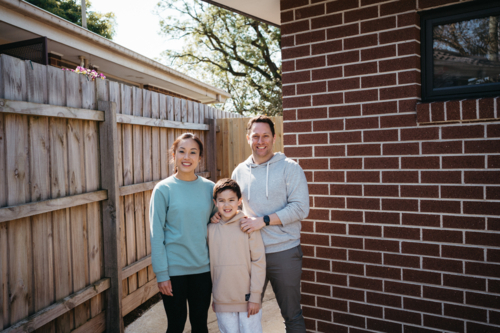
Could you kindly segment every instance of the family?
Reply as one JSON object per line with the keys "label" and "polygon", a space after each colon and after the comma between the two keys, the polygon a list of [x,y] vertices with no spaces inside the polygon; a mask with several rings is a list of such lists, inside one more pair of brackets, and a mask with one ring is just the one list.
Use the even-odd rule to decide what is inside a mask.
{"label": "family", "polygon": [[306,178],[301,166],[281,153],[273,153],[273,146],[276,138],[274,124],[268,116],[258,116],[250,119],[247,125],[246,137],[253,154],[235,168],[231,179],[221,179],[216,184],[195,174],[196,167],[203,156],[203,144],[195,134],[187,133],[179,136],[171,146],[169,154],[175,166],[174,174],[158,183],[153,191],[150,206],[150,226],[153,269],[156,275],[168,321],[167,333],[183,333],[189,307],[189,318],[193,333],[208,332],[207,323],[208,311],[213,293],[212,306],[217,316],[219,328],[222,333],[262,333],[261,319],[262,313],[261,305],[266,286],[270,282],[286,326],[286,332],[306,332],[304,319],[300,305],[300,283],[302,268],[302,253],[300,245],[301,220],[307,217],[309,210],[309,198]]}

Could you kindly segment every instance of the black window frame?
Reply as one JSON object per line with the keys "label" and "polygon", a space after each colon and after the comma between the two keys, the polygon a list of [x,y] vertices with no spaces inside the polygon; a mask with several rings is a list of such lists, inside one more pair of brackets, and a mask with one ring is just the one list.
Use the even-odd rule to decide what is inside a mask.
{"label": "black window frame", "polygon": [[456,100],[498,96],[500,95],[500,83],[492,83],[457,87],[433,88],[433,26],[451,23],[485,16],[500,15],[500,2],[480,0],[460,4],[420,12],[421,24],[421,84],[422,102],[428,102],[448,100]]}

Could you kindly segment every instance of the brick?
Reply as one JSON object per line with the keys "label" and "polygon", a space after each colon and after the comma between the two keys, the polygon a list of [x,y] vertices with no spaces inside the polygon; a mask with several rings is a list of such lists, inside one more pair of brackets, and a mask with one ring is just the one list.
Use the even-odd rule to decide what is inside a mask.
{"label": "brick", "polygon": [[[295,91],[295,85],[291,85],[293,86],[284,86],[282,89],[283,96],[287,97],[288,96],[294,96],[296,94]],[[290,119],[285,118],[285,114],[284,116],[284,120],[288,120]]]}
{"label": "brick", "polygon": [[[314,131],[327,131],[342,130],[344,126],[343,121],[341,120],[322,120],[318,121],[314,121],[313,123],[313,127]],[[336,143],[331,141],[330,141],[332,143]]]}
{"label": "brick", "polygon": [[308,317],[326,321],[331,322],[332,320],[332,316],[331,311],[316,308],[312,308],[307,306],[302,307],[304,317]]}
{"label": "brick", "polygon": [[369,303],[383,305],[401,308],[401,297],[379,293],[369,292],[367,292],[367,302]]}
{"label": "brick", "polygon": [[[396,130],[378,130],[376,131],[364,131],[363,136],[363,141],[366,142],[374,142],[393,141],[397,141],[398,139],[398,131]],[[366,118],[369,119],[371,118]]]}
{"label": "brick", "polygon": [[479,100],[478,105],[479,103],[479,118],[482,119],[490,119],[495,118],[494,113],[495,106],[494,105],[494,99],[492,98],[484,98]]}
{"label": "brick", "polygon": [[484,137],[484,125],[477,125],[469,126],[459,125],[461,126],[443,127],[442,130],[442,139],[450,139],[471,138],[480,138]]}
{"label": "brick", "polygon": [[421,324],[421,317],[422,317],[420,313],[411,312],[387,308],[386,310],[385,308],[385,319],[387,319],[397,321],[414,324],[419,325]]}
{"label": "brick", "polygon": [[483,276],[487,276],[495,278],[498,278],[500,275],[500,265],[494,264],[484,263],[466,262],[465,266],[465,270],[466,274],[471,274]]}
{"label": "brick", "polygon": [[341,93],[328,93],[330,94],[315,95],[311,96],[313,97],[313,106],[322,105],[339,104],[343,103],[343,94]]}
{"label": "brick", "polygon": [[325,67],[326,65],[326,61],[325,56],[319,56],[315,57],[309,57],[305,59],[297,59],[296,62],[296,70],[308,69],[320,67]]}
{"label": "brick", "polygon": [[461,171],[421,171],[421,183],[450,184],[455,183],[460,184],[462,181]]}
{"label": "brick", "polygon": [[394,16],[390,16],[392,17],[387,17],[373,20],[365,21],[361,22],[361,33],[366,33],[375,31],[391,29],[396,27],[396,17]]}
{"label": "brick", "polygon": [[420,84],[421,82],[421,73],[414,70],[410,70],[412,71],[400,72],[398,74],[398,84],[403,84],[416,83]]}
{"label": "brick", "polygon": [[488,232],[466,232],[466,244],[470,244],[488,246],[493,246],[497,247],[500,243],[500,234]]}
{"label": "brick", "polygon": [[389,101],[391,102],[387,102],[367,103],[362,105],[363,111],[363,115],[372,115],[376,114],[393,113],[397,112],[397,103],[394,101]]}
{"label": "brick", "polygon": [[402,253],[421,255],[434,256],[440,256],[439,245],[435,244],[424,243],[406,242],[402,242]]}
{"label": "brick", "polygon": [[335,159],[330,159],[330,169],[361,169],[362,167],[362,159],[360,158],[333,158]]}
{"label": "brick", "polygon": [[301,298],[300,302],[302,305],[306,305],[315,306],[315,296],[303,294],[301,294]]}
{"label": "brick", "polygon": [[400,255],[394,254],[384,253],[384,264],[386,265],[402,267],[415,268],[420,268],[420,257],[414,256]]}
{"label": "brick", "polygon": [[321,43],[316,43],[311,45],[312,50],[311,54],[314,55],[326,53],[329,53],[342,50],[342,41],[338,40],[334,40],[336,41],[332,41]]}
{"label": "brick", "polygon": [[365,212],[365,219],[366,223],[372,223],[391,224],[399,224],[399,213],[376,212]]}
{"label": "brick", "polygon": [[359,33],[359,28],[358,24],[353,24],[347,25],[345,24],[338,27],[331,28],[326,30],[327,32],[327,39],[336,39],[348,36],[358,35]]}
{"label": "brick", "polygon": [[437,186],[412,186],[402,185],[401,188],[401,196],[404,197],[411,197],[432,198],[438,198],[439,196],[439,187]]}
{"label": "brick", "polygon": [[380,181],[379,176],[379,172],[363,171],[348,171],[347,170],[346,175],[347,182],[359,182],[363,183],[372,182],[378,183]]}
{"label": "brick", "polygon": [[311,55],[310,54],[310,49],[309,45],[304,45],[306,46],[301,46],[286,48],[282,50],[282,58],[285,59],[289,59],[307,56]]}
{"label": "brick", "polygon": [[337,323],[351,326],[355,326],[363,328],[365,328],[365,321],[364,317],[341,313],[334,312],[334,322]]}
{"label": "brick", "polygon": [[414,310],[416,311],[436,314],[441,314],[442,312],[442,307],[441,303],[434,302],[426,300],[410,298],[404,298],[403,301],[405,309]]}
{"label": "brick", "polygon": [[378,117],[370,117],[366,118],[354,118],[346,119],[345,122],[345,126],[346,130],[361,129],[365,129],[378,128]]}
{"label": "brick", "polygon": [[328,187],[328,185],[312,184],[309,183],[308,186],[309,193],[310,195],[315,194],[329,194]]}
{"label": "brick", "polygon": [[320,4],[318,5],[310,6],[302,8],[297,9],[295,10],[295,14],[296,20],[308,18],[325,14],[325,6],[324,4]]}
{"label": "brick", "polygon": [[286,135],[286,133],[283,137],[284,141],[284,145],[296,145],[296,139],[297,135],[294,134],[290,135]]}
{"label": "brick", "polygon": [[[292,36],[288,36],[282,37],[281,41],[281,45],[283,49],[284,48],[295,46],[295,38],[292,34]],[[284,65],[283,69],[285,72],[285,68],[286,68]]]}
{"label": "brick", "polygon": [[[399,105],[399,111],[400,113],[407,112],[415,113],[416,107],[418,100],[419,99],[407,99],[405,100],[400,100],[398,101]],[[414,71],[411,71],[417,74],[415,75],[419,75],[421,74]]]}
{"label": "brick", "polygon": [[365,277],[350,276],[349,279],[349,286],[354,288],[367,289],[377,291],[383,291],[382,282],[382,281],[383,280],[363,278]]}
{"label": "brick", "polygon": [[440,219],[439,215],[417,214],[411,214],[403,213],[402,216],[402,224],[405,225],[427,226],[432,227],[439,227],[440,225]]}
{"label": "brick", "polygon": [[295,97],[283,98],[283,108],[303,107],[304,106],[311,106],[311,97],[309,96],[303,96],[301,97]]}
{"label": "brick", "polygon": [[425,123],[430,122],[430,104],[426,103],[420,104],[422,103],[417,103],[416,107],[417,109],[417,121],[420,123]]}
{"label": "brick", "polygon": [[343,52],[331,54],[327,56],[328,64],[330,66],[341,64],[354,62],[358,62],[359,60],[359,51],[349,51],[347,52]]}
{"label": "brick", "polygon": [[479,293],[471,292],[466,292],[466,304],[479,306],[498,309],[500,308],[500,296],[483,294]]}
{"label": "brick", "polygon": [[397,241],[386,240],[372,239],[365,239],[365,249],[370,250],[380,251],[391,252],[399,252],[399,242]]}
{"label": "brick", "polygon": [[382,210],[403,211],[418,211],[418,200],[400,199],[382,199]]}
{"label": "brick", "polygon": [[414,0],[399,0],[399,1],[381,5],[380,8],[380,15],[383,16],[392,14],[399,13],[416,9],[416,1]]}
{"label": "brick", "polygon": [[475,290],[486,291],[486,280],[478,278],[458,275],[454,275],[444,274],[443,277],[443,285],[445,286],[458,288],[463,289],[471,289]]}
{"label": "brick", "polygon": [[329,197],[315,197],[315,207],[332,208],[345,208],[345,198]]}
{"label": "brick", "polygon": [[283,61],[282,64],[282,68],[284,72],[291,72],[295,70],[295,61],[293,60],[289,60],[291,61]]}
{"label": "brick", "polygon": [[463,268],[462,261],[442,259],[436,258],[423,258],[423,268],[426,269],[436,271],[442,271],[459,273],[463,273]]}
{"label": "brick", "polygon": [[444,121],[444,102],[435,102],[430,104],[431,108],[431,114],[432,120],[433,122],[438,121]]}
{"label": "brick", "polygon": [[346,23],[363,20],[363,21],[372,18],[378,17],[378,8],[375,6],[371,7],[363,8],[360,9],[344,12],[344,22]]}
{"label": "brick", "polygon": [[315,134],[300,134],[298,135],[299,139],[299,144],[303,145],[314,144],[324,144],[328,143],[328,135],[325,133],[317,133]]}
{"label": "brick", "polygon": [[329,212],[328,210],[320,209],[310,209],[309,212],[308,219],[313,220],[329,220]]}
{"label": "brick", "polygon": [[301,84],[297,85],[297,94],[301,95],[302,94],[306,94],[322,92],[326,92],[326,82],[315,82],[311,83]]}
{"label": "brick", "polygon": [[285,153],[287,157],[291,158],[296,157],[311,157],[312,155],[312,148],[310,147],[286,147],[285,149]]}
{"label": "brick", "polygon": [[500,206],[498,202],[487,202],[473,201],[471,202],[467,201],[463,203],[463,212],[466,214],[489,215],[500,215]]}
{"label": "brick", "polygon": [[419,153],[419,143],[396,143],[394,144],[384,144],[383,147],[383,155],[418,155]]}
{"label": "brick", "polygon": [[300,119],[309,119],[326,118],[327,116],[327,108],[321,107],[323,108],[315,108],[301,109],[297,110],[297,118]]}
{"label": "brick", "polygon": [[[362,225],[350,224],[349,227],[349,235],[367,236],[370,237],[381,237],[381,227],[379,226],[367,225]],[[356,207],[351,207],[357,205],[351,205],[353,206],[349,207],[349,200],[348,203],[348,207],[346,208],[358,208]],[[357,199],[361,199],[359,198],[349,198],[350,200]],[[364,208],[359,208],[362,209]]]}
{"label": "brick", "polygon": [[464,120],[468,120],[477,119],[477,109],[476,100],[463,100],[462,102],[461,100],[462,108],[462,119]]}
{"label": "brick", "polygon": [[419,240],[420,238],[420,229],[416,228],[400,227],[386,227],[388,226],[384,227],[384,237],[387,238],[393,238],[408,239]]}
{"label": "brick", "polygon": [[419,26],[420,24],[420,18],[418,14],[414,12],[411,13],[403,14],[397,16],[397,26],[399,27],[411,25],[415,25]]}
{"label": "brick", "polygon": [[425,241],[443,242],[454,243],[462,243],[463,241],[462,232],[458,231],[446,230],[440,230],[422,229],[422,239]]}
{"label": "brick", "polygon": [[330,191],[331,195],[335,195],[354,196],[361,196],[362,192],[362,185],[350,185],[332,184],[330,189],[332,190]]}
{"label": "brick", "polygon": [[363,251],[349,250],[348,254],[349,256],[349,261],[355,261],[371,263],[380,264],[382,263],[382,255],[379,253],[371,252],[367,251]]}
{"label": "brick", "polygon": [[[466,324],[467,328],[467,332],[481,332],[496,333],[500,333],[500,328],[496,327],[492,327],[491,325],[485,325],[477,323],[471,322],[467,322]],[[493,321],[491,320],[492,316],[490,314],[490,321]],[[494,321],[496,318],[495,316],[495,319],[493,319]],[[498,323],[494,323],[497,324],[498,326]]]}
{"label": "brick", "polygon": [[460,112],[460,102],[458,101],[448,101],[444,104],[446,104],[446,119],[449,120],[459,120],[461,119]]}
{"label": "brick", "polygon": [[283,112],[283,117],[284,121],[292,120],[296,120],[296,110],[286,110],[284,111]]}
{"label": "brick", "polygon": [[298,7],[304,6],[309,4],[309,1],[307,0],[281,0],[280,5],[281,11]]}
{"label": "brick", "polygon": [[401,158],[401,168],[404,169],[439,169],[440,167],[440,158],[436,156],[437,157],[405,157]]}
{"label": "brick", "polygon": [[444,142],[422,142],[422,154],[458,154],[462,152],[462,141],[446,141]]}
{"label": "brick", "polygon": [[340,13],[335,13],[337,14],[328,15],[316,18],[311,19],[311,28],[313,29],[317,29],[327,27],[329,27],[342,24],[342,14]]}
{"label": "brick", "polygon": [[424,326],[427,326],[444,330],[462,333],[464,332],[464,322],[460,320],[457,320],[440,317],[428,315],[424,315]]}
{"label": "brick", "polygon": [[345,146],[316,146],[315,148],[314,146],[315,156],[345,156]]}
{"label": "brick", "polygon": [[332,288],[332,297],[338,298],[345,299],[360,301],[364,301],[364,291],[360,290],[354,290],[349,288],[333,287]]}
{"label": "brick", "polygon": [[[332,210],[331,213],[331,217],[332,221],[337,221],[358,222],[363,222],[363,213],[359,211],[337,210]],[[361,248],[362,248],[362,239],[360,239],[356,238],[355,240],[357,245],[358,245],[361,244]],[[349,238],[350,240],[354,240],[354,238]],[[355,248],[359,248],[360,247],[356,246]],[[335,245],[332,243],[333,246],[337,246]],[[333,237],[332,240],[333,242]],[[360,243],[358,242],[361,241]]]}
{"label": "brick", "polygon": [[445,257],[461,259],[475,260],[482,261],[484,260],[484,250],[480,248],[463,247],[446,245],[442,244],[442,257]]}
{"label": "brick", "polygon": [[418,171],[383,171],[382,174],[382,182],[385,183],[418,183]]}
{"label": "brick", "polygon": [[[402,58],[385,60],[379,62],[379,72],[399,71],[409,69],[420,69],[420,58],[415,56],[409,56]],[[400,81],[399,84],[403,84]],[[407,87],[413,87],[412,85]],[[434,122],[434,117],[433,120]]]}
{"label": "brick", "polygon": [[[387,74],[372,76],[361,77],[362,83],[362,87],[364,88],[377,87],[382,86],[395,85],[396,83],[396,74],[392,73],[394,74]],[[377,96],[378,98],[378,93]]]}
{"label": "brick", "polygon": [[364,35],[357,37],[355,37],[344,39],[344,49],[346,50],[353,49],[357,49],[372,46],[374,46],[378,44],[378,38],[377,34],[373,34],[369,35]]}
{"label": "brick", "polygon": [[283,123],[284,131],[289,132],[311,132],[312,129],[310,120],[306,122],[287,122]]}
{"label": "brick", "polygon": [[[365,158],[364,161],[364,168],[367,169],[398,169],[399,167],[399,159],[396,157],[392,158],[384,158],[380,157],[378,158]],[[397,193],[396,196],[398,196]]]}
{"label": "brick", "polygon": [[[345,79],[333,80],[328,82],[328,90],[331,91],[339,91],[353,89],[358,89],[359,87],[359,78],[351,78],[349,79]],[[346,96],[346,102],[349,102],[347,98]]]}
{"label": "brick", "polygon": [[381,153],[381,149],[380,145],[376,144],[362,144],[360,145],[348,145],[347,148],[347,155],[350,156],[361,156],[380,155]]}
{"label": "brick", "polygon": [[302,21],[284,24],[281,25],[281,31],[283,35],[287,35],[295,33],[309,30],[309,20],[304,20],[306,21]]}
{"label": "brick", "polygon": [[313,70],[312,73],[312,80],[320,80],[332,78],[342,77],[342,68],[343,67],[340,66],[336,67],[332,67],[321,69]]}
{"label": "brick", "polygon": [[[318,329],[319,331],[324,332],[332,332],[347,333],[348,331],[348,327],[324,322],[323,321],[319,321],[318,323],[317,321]],[[311,327],[311,328],[306,326],[307,329],[315,329],[315,327]]]}
{"label": "brick", "polygon": [[310,71],[301,71],[303,72],[284,73],[283,76],[283,82],[284,84],[300,82],[310,81]]}
{"label": "brick", "polygon": [[391,333],[394,332],[401,332],[402,326],[401,324],[392,322],[384,321],[368,318],[367,321],[367,328],[381,332]]}
{"label": "brick", "polygon": [[[364,90],[362,95],[358,92],[360,91],[345,92],[345,103],[353,103],[371,101],[377,101],[378,99],[378,91],[377,89],[373,89],[371,90]],[[377,122],[377,126],[378,128],[378,124]]]}
{"label": "brick", "polygon": [[451,289],[440,288],[427,286],[423,286],[423,297],[433,299],[451,302],[463,303],[464,298],[463,291],[459,290]]}
{"label": "brick", "polygon": [[[323,260],[304,257],[303,260],[303,267],[312,269],[330,271],[330,261],[328,260]],[[328,290],[328,292],[324,291],[326,292],[320,294],[325,295],[329,296],[330,294]],[[302,291],[306,292],[305,290]]]}
{"label": "brick", "polygon": [[466,155],[462,156],[442,156],[442,167],[445,169],[476,169],[485,168],[485,160],[484,156],[473,156]]}
{"label": "brick", "polygon": [[[392,87],[388,88],[384,88],[380,89],[380,100],[395,99],[401,98],[416,97],[420,97],[420,85],[406,85],[404,86]],[[416,124],[416,120],[415,115],[406,115],[407,117],[410,116],[413,121],[412,125],[415,126]],[[413,68],[412,66],[407,68]]]}
{"label": "brick", "polygon": [[290,22],[294,20],[294,11],[292,10],[288,11],[282,11],[281,14],[281,21],[282,25],[284,23]]}
{"label": "brick", "polygon": [[[490,315],[490,323],[497,325],[500,325],[500,312],[491,311],[491,310],[489,311]],[[474,329],[471,329],[469,326],[468,329],[470,331],[474,331],[475,327]],[[496,333],[500,333],[500,332],[497,331]],[[482,329],[478,329],[479,331]]]}
{"label": "brick", "polygon": [[346,143],[361,142],[361,132],[359,131],[353,131],[347,132],[343,131],[345,132],[338,132],[330,133],[329,135],[330,139],[330,143],[334,144],[339,143]]}
{"label": "brick", "polygon": [[500,200],[500,187],[487,187],[486,189],[487,193],[486,195],[487,199]]}
{"label": "brick", "polygon": [[331,284],[338,285],[347,286],[347,278],[345,275],[333,274],[318,272],[317,275],[317,282]]}
{"label": "brick", "polygon": [[[343,182],[344,180],[344,172],[328,171],[318,171],[314,173],[314,180],[318,182]],[[327,194],[329,193],[324,193]]]}
{"label": "brick", "polygon": [[383,309],[380,307],[376,306],[372,306],[365,304],[350,302],[349,305],[349,309],[351,313],[354,313],[366,316],[383,318]]}
{"label": "brick", "polygon": [[420,212],[434,212],[439,213],[437,212],[446,213],[460,213],[461,207],[460,202],[456,201],[450,201],[438,200],[440,201],[432,200],[421,200],[420,205]]}
{"label": "brick", "polygon": [[329,298],[319,297],[318,295],[317,300],[318,306],[321,307],[336,310],[347,312],[347,306],[348,302],[347,301],[339,300]]}
{"label": "brick", "polygon": [[320,245],[324,245],[328,246],[329,244],[329,236],[325,235],[308,234],[302,233],[301,236],[301,241],[303,244]]}
{"label": "brick", "polygon": [[[492,125],[488,125],[487,128],[487,136],[490,137],[500,137],[500,125],[498,124],[494,124]],[[500,106],[499,107],[500,109]]]}
{"label": "brick", "polygon": [[[295,39],[296,45],[309,44],[315,42],[322,41],[326,40],[326,34],[324,30],[320,30],[322,31],[314,31],[295,35]],[[313,66],[316,67],[320,67],[318,66]]]}
{"label": "brick", "polygon": [[[322,247],[318,246],[317,248],[316,246],[316,256],[319,258],[331,259],[342,260],[346,260],[347,258],[347,252],[345,249],[341,249],[326,247]],[[341,277],[345,278],[345,275]]]}
{"label": "brick", "polygon": [[500,184],[500,171],[465,171],[464,173],[464,177],[465,183],[474,184]]}
{"label": "brick", "polygon": [[338,12],[353,8],[358,8],[359,4],[358,0],[342,0],[344,1],[339,1],[331,2],[327,3],[327,13]]}
{"label": "brick", "polygon": [[374,73],[377,73],[377,62],[367,62],[365,63],[356,64],[352,65],[348,65],[344,66],[344,75],[345,77],[362,75]]}
{"label": "brick", "polygon": [[478,153],[482,154],[487,153],[500,153],[500,140],[479,140],[475,141],[465,141],[464,144],[464,150],[466,154],[473,153],[471,154]]}
{"label": "brick", "polygon": [[495,218],[489,217],[488,220],[488,230],[500,231],[500,220],[499,218]]}
{"label": "brick", "polygon": [[492,293],[500,294],[500,281],[498,280],[489,279],[488,282],[488,290],[491,294]]}
{"label": "brick", "polygon": [[443,228],[470,229],[476,229],[485,230],[485,219],[481,217],[461,216],[448,216],[444,215],[443,218]]}
{"label": "brick", "polygon": [[399,43],[398,46],[398,54],[399,56],[406,55],[414,54],[419,55],[420,53],[420,43],[419,43],[415,41],[409,41],[411,42]]}
{"label": "brick", "polygon": [[428,128],[417,128],[405,129],[401,129],[401,141],[416,140],[420,141],[429,140],[435,140],[439,138],[439,128],[437,127],[432,127]]}
{"label": "brick", "polygon": [[326,159],[300,159],[299,161],[299,165],[305,170],[316,169],[328,169],[328,160]]}
{"label": "brick", "polygon": [[361,109],[360,105],[347,105],[343,106],[339,106],[331,107],[329,109],[329,117],[331,118],[338,117],[342,117],[359,116],[361,113]]}
{"label": "brick", "polygon": [[419,0],[419,7],[417,8],[421,9],[433,7],[440,6],[445,4],[454,3],[457,1],[455,0]]}

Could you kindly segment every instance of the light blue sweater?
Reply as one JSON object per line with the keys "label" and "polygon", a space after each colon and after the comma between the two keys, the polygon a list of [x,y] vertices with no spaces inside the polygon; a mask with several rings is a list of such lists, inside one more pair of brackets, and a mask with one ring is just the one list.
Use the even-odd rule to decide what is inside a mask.
{"label": "light blue sweater", "polygon": [[187,275],[203,273],[210,271],[207,241],[207,224],[214,209],[212,197],[214,183],[201,177],[194,181],[183,181],[172,176],[163,180],[156,185],[153,191],[150,204],[150,224],[152,260],[153,270],[157,278],[157,283],[169,280],[171,276]]}

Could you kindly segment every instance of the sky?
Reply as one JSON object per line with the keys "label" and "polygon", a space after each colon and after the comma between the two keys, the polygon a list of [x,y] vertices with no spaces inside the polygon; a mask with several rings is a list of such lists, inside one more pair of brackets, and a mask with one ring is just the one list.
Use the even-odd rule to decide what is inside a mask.
{"label": "sky", "polygon": [[159,0],[92,0],[90,10],[105,13],[112,11],[116,16],[117,25],[115,29],[116,33],[112,40],[125,47],[150,58],[160,57],[160,53],[168,48],[179,50],[182,48],[182,41],[176,40],[169,40],[165,37],[159,36],[160,26],[159,24],[160,18],[153,13]]}

